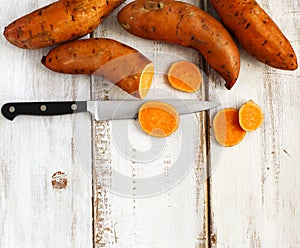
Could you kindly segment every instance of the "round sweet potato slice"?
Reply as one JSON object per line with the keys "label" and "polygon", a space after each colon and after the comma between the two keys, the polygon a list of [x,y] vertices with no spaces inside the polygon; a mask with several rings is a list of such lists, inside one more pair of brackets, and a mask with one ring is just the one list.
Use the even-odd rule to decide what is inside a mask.
{"label": "round sweet potato slice", "polygon": [[257,129],[262,125],[264,117],[263,113],[259,105],[258,105],[253,101],[251,100],[242,105],[242,106],[239,110],[239,123],[243,130],[250,132],[251,132]]}
{"label": "round sweet potato slice", "polygon": [[175,108],[169,104],[163,102],[157,101],[151,101],[144,103],[141,107],[139,111],[138,118],[140,125],[143,131],[149,135],[156,137],[166,137],[170,135],[176,131],[179,125],[179,115]]}
{"label": "round sweet potato slice", "polygon": [[200,88],[202,81],[202,77],[201,73],[199,69],[194,63],[187,61],[180,61],[173,63],[169,69],[168,74],[168,80],[171,85],[172,86],[177,89],[181,91],[188,92],[195,92]]}
{"label": "round sweet potato slice", "polygon": [[214,134],[216,139],[222,146],[229,147],[236,145],[242,141],[246,134],[246,131],[242,129],[239,123],[239,113],[237,109],[231,108],[226,108],[224,109],[219,111],[215,116],[213,120],[213,124]]}

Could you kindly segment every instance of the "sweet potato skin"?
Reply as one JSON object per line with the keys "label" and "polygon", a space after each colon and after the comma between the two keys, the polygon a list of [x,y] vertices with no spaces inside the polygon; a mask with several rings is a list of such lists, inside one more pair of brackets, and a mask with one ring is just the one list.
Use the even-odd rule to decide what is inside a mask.
{"label": "sweet potato skin", "polygon": [[279,28],[264,10],[259,6],[255,0],[210,0],[224,24],[235,36],[243,48],[258,60],[272,67],[287,70],[294,70],[298,67],[295,53],[290,43]]}
{"label": "sweet potato skin", "polygon": [[198,50],[212,67],[225,79],[227,88],[230,89],[234,84],[238,78],[240,66],[240,58],[238,49],[230,35],[221,23],[205,12],[194,6],[184,2],[169,0],[137,0],[125,6],[118,14],[118,21],[129,33],[144,38],[154,40],[159,40],[173,43]]}
{"label": "sweet potato skin", "polygon": [[32,12],[16,20],[7,26],[4,31],[4,35],[10,43],[21,48],[32,49],[37,49],[61,43],[81,37],[93,31],[115,8],[121,4],[124,0],[61,0]]}
{"label": "sweet potato skin", "polygon": [[[135,49],[128,46],[113,39],[101,38],[92,38],[90,39],[84,39],[68,42],[53,48],[47,55],[42,58],[42,63],[49,69],[59,73],[76,74],[84,74],[104,77],[121,88],[128,93],[136,97],[141,98],[140,85],[145,68],[153,63],[149,59],[144,56]],[[150,73],[149,81],[152,81],[152,77],[153,73],[147,72]]]}

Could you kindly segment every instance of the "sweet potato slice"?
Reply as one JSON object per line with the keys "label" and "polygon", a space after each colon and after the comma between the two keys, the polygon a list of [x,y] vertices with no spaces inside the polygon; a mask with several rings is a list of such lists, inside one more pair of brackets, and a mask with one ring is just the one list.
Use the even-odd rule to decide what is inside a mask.
{"label": "sweet potato slice", "polygon": [[135,49],[112,39],[100,38],[90,38],[92,39],[87,39],[72,41],[58,46],[52,49],[47,55],[42,58],[42,62],[47,68],[59,73],[78,74],[83,74],[99,76],[103,77],[115,84],[128,93],[138,98],[144,98],[149,91],[154,73],[154,66],[152,62]]}
{"label": "sweet potato slice", "polygon": [[242,141],[246,133],[246,131],[242,129],[239,123],[239,117],[238,110],[233,108],[225,108],[217,113],[214,118],[213,120],[213,124],[214,134],[217,141],[223,146],[228,147],[236,145]]}
{"label": "sweet potato slice", "polygon": [[195,92],[199,89],[202,82],[202,77],[201,73],[199,69],[196,65],[191,62],[187,61],[180,61],[173,63],[169,69],[168,74],[168,80],[171,85],[175,88],[182,91],[187,92]]}
{"label": "sweet potato slice", "polygon": [[242,106],[239,110],[239,123],[243,130],[250,132],[255,130],[261,126],[263,122],[264,117],[263,113],[261,109],[254,101],[251,100],[242,105]]}
{"label": "sweet potato slice", "polygon": [[138,118],[140,125],[143,131],[148,134],[155,137],[165,137],[170,135],[176,131],[179,125],[179,115],[175,108],[169,104],[163,102],[155,101],[151,101],[144,103],[141,107],[139,111]]}

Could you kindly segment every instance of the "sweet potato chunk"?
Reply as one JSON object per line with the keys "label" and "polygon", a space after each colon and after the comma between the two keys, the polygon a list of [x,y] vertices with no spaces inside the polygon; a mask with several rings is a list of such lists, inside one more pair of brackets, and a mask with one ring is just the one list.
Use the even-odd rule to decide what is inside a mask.
{"label": "sweet potato chunk", "polygon": [[115,84],[126,92],[138,98],[145,98],[151,86],[152,80],[154,73],[154,66],[152,62],[142,54],[135,49],[115,40],[106,38],[91,38],[68,42],[51,49],[47,55],[42,57],[42,63],[50,70],[61,73],[76,74],[84,74],[104,77],[105,78]]}

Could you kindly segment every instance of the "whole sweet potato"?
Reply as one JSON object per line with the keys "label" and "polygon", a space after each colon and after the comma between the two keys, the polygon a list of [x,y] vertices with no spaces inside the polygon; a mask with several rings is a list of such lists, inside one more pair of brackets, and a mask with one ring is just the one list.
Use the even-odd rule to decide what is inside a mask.
{"label": "whole sweet potato", "polygon": [[210,0],[225,25],[235,36],[243,48],[258,60],[272,67],[287,70],[294,70],[298,67],[295,53],[290,43],[278,27],[264,10],[259,6],[255,0]]}
{"label": "whole sweet potato", "polygon": [[221,23],[207,13],[196,7],[190,4],[178,1],[168,0],[137,0],[125,6],[118,14],[118,21],[127,31],[134,35],[148,39],[165,41],[196,49],[202,54],[212,68],[216,70],[226,81],[226,86],[229,90],[234,84],[238,78],[240,66],[240,58],[238,49],[230,35]]}
{"label": "whole sweet potato", "polygon": [[36,49],[53,45],[78,38],[83,36],[94,30],[115,8],[121,4],[124,0],[61,0],[39,9],[18,19],[10,24],[5,28],[4,35],[9,42],[21,48]]}
{"label": "whole sweet potato", "polygon": [[101,76],[109,80],[131,95],[139,98],[143,98],[146,96],[151,85],[154,72],[154,67],[151,61],[136,50],[115,40],[102,38],[93,38],[89,39],[85,39],[68,42],[53,48],[47,55],[42,58],[42,63],[48,68],[56,72],[71,74],[83,74]]}

